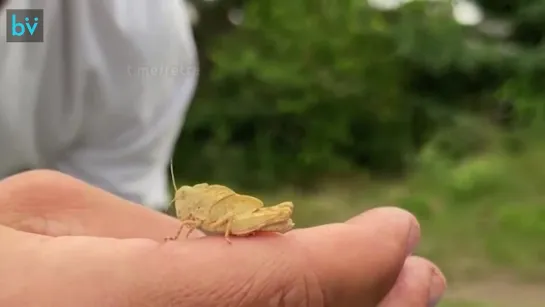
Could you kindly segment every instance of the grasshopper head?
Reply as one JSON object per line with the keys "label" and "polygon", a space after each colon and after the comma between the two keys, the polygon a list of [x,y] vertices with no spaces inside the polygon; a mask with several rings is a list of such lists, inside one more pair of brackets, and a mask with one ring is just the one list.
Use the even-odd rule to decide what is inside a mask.
{"label": "grasshopper head", "polygon": [[194,186],[183,186],[178,189],[175,194],[175,203],[176,213],[177,217],[181,220],[187,220],[192,219],[198,209],[200,197],[199,196],[203,189],[204,188],[208,187],[208,184],[202,183],[204,184],[198,184]]}

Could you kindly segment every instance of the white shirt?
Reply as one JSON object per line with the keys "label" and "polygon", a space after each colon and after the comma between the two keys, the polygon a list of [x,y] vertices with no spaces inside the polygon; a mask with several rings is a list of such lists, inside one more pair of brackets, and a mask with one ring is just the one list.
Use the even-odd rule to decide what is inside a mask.
{"label": "white shirt", "polygon": [[[127,199],[157,209],[165,209],[169,202],[167,166],[196,85],[198,69],[196,50],[186,9],[181,0],[9,0],[0,15],[0,129],[0,178],[25,169],[44,168],[55,169],[81,179]],[[6,9],[44,9],[44,43],[6,43]]]}

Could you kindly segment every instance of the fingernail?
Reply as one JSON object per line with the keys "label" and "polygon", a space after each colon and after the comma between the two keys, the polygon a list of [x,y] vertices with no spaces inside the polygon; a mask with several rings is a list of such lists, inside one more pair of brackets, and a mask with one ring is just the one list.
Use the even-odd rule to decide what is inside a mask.
{"label": "fingernail", "polygon": [[408,255],[412,254],[418,243],[420,238],[420,227],[416,219],[413,219],[413,221],[411,221],[411,224],[408,236],[407,243],[407,255]]}
{"label": "fingernail", "polygon": [[432,267],[431,282],[430,290],[429,307],[435,307],[439,302],[446,288],[446,280],[443,274],[436,267]]}

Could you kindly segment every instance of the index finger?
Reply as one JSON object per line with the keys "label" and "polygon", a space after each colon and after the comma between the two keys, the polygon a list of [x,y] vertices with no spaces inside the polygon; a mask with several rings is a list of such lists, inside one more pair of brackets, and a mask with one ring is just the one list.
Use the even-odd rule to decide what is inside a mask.
{"label": "index finger", "polygon": [[[25,172],[12,176],[0,181],[0,224],[24,231],[52,236],[75,235],[82,235],[121,238],[147,238],[159,241],[176,233],[181,223],[176,219],[143,206],[132,203],[84,182],[59,172],[47,170],[34,170]],[[196,231],[195,236],[201,235]]]}

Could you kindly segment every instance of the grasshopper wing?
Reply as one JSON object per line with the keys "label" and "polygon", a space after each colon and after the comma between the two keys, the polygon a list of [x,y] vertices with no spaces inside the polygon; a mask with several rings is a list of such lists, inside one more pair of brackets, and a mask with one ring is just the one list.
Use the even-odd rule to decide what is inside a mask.
{"label": "grasshopper wing", "polygon": [[242,213],[234,216],[232,223],[231,233],[235,235],[243,235],[259,231],[266,231],[284,233],[290,230],[295,226],[291,218],[293,211],[293,204],[290,202],[285,202],[275,206],[263,207],[255,211],[251,212]]}
{"label": "grasshopper wing", "polygon": [[227,214],[230,214],[235,216],[241,214],[253,212],[260,209],[264,206],[263,202],[257,198],[251,196],[245,195],[235,194],[224,198],[215,203],[212,207],[210,211],[210,216],[218,218]]}

